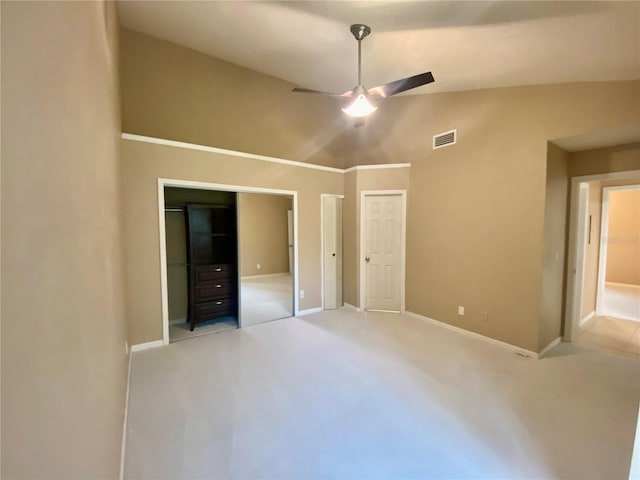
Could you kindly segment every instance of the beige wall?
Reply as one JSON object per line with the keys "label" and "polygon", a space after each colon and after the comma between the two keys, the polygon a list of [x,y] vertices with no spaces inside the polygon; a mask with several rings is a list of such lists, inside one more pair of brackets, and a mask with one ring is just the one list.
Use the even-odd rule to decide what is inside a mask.
{"label": "beige wall", "polygon": [[[370,130],[358,132],[358,141],[365,145],[369,140],[382,153],[374,157],[382,161],[408,161],[412,163],[408,208],[407,265],[407,309],[411,311],[531,350],[539,349],[543,299],[544,231],[547,143],[549,139],[608,129],[616,125],[635,123],[640,113],[640,82],[611,82],[525,87],[393,98],[384,105],[384,114],[361,128]],[[458,128],[458,144],[433,151],[430,145],[432,135],[452,128]],[[457,305],[466,306],[464,317],[457,317]],[[360,161],[359,155],[350,161]]]}
{"label": "beige wall", "polygon": [[321,263],[320,240],[320,195],[324,193],[343,194],[343,174],[218,154],[124,140],[121,143],[123,201],[127,206],[124,215],[125,226],[126,262],[128,305],[127,314],[130,321],[130,342],[136,344],[162,339],[161,297],[159,259],[159,235],[157,179],[162,178],[207,182],[230,185],[270,188],[298,191],[299,288],[305,290],[305,298],[300,300],[300,309],[306,309],[320,306],[320,273]]}
{"label": "beige wall", "polygon": [[561,335],[563,313],[566,237],[568,218],[568,203],[569,179],[567,174],[568,170],[568,153],[552,143],[548,143],[547,160],[544,220],[544,234],[542,284],[542,297],[538,351],[543,349]]}
{"label": "beige wall", "polygon": [[640,189],[632,190],[612,190],[609,194],[609,214],[607,238],[606,277],[606,282],[640,285]]}
{"label": "beige wall", "polygon": [[359,217],[358,212],[359,198],[359,194],[357,190],[357,171],[352,171],[343,175],[344,188],[343,211],[343,226],[342,230],[343,234],[343,302],[358,307],[360,298],[359,295],[359,266],[358,262],[359,228]]}
{"label": "beige wall", "polygon": [[[288,233],[288,211],[293,209],[291,196],[240,193],[238,197],[239,239],[241,270],[241,276],[263,275],[289,272]],[[256,268],[259,263],[261,268]]]}
{"label": "beige wall", "polygon": [[142,34],[121,29],[121,79],[123,132],[133,133],[295,160],[342,167],[341,133],[345,129],[352,129],[352,123],[347,120],[336,104],[334,98],[292,93],[293,84]]}
{"label": "beige wall", "polygon": [[117,478],[119,470],[127,371],[118,175],[118,147],[119,123],[117,69],[117,21],[113,4],[98,2],[2,2],[2,285],[2,479],[78,479]]}
{"label": "beige wall", "polygon": [[[348,128],[332,100],[314,96],[290,97],[288,84],[243,70],[149,37],[125,32],[123,39],[123,112],[126,131],[300,160],[343,166],[411,162],[407,226],[407,309],[531,350],[539,349],[543,299],[542,283],[543,271],[547,141],[636,123],[640,113],[640,82],[598,82],[519,87],[387,98],[383,106],[361,128]],[[358,174],[349,173],[344,177],[345,301],[357,303],[357,270]],[[457,127],[458,144],[434,151],[431,147],[432,135]],[[246,93],[252,99],[240,115],[230,104]],[[275,115],[273,105],[277,105],[283,117],[266,126],[260,115]],[[265,88],[266,103],[249,93],[257,82]],[[610,168],[627,168],[629,161],[615,158]],[[457,305],[465,305],[467,314],[458,318]]]}
{"label": "beige wall", "polygon": [[345,303],[360,307],[360,281],[359,277],[360,261],[360,213],[361,191],[366,190],[409,190],[410,168],[394,168],[390,169],[356,170],[344,174],[345,195],[343,206],[343,298]]}
{"label": "beige wall", "polygon": [[597,286],[599,263],[600,236],[601,228],[602,182],[589,182],[589,189],[587,219],[591,218],[591,231],[585,249],[583,292],[583,298],[580,318],[582,319],[596,310]]}
{"label": "beige wall", "polygon": [[569,169],[569,176],[573,177],[625,171],[640,170],[640,143],[634,143],[575,152],[570,152]]}

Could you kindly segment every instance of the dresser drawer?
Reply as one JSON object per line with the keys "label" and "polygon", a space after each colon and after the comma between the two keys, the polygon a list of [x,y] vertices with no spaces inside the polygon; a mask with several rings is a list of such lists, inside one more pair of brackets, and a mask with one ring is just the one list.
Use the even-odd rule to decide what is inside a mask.
{"label": "dresser drawer", "polygon": [[210,265],[198,267],[195,267],[195,274],[196,282],[205,282],[223,278],[233,278],[235,275],[235,266],[230,264],[220,264],[216,265]]}
{"label": "dresser drawer", "polygon": [[220,279],[201,283],[195,286],[195,298],[198,303],[220,298],[229,297],[232,291],[235,291],[235,286],[230,279],[222,278]]}
{"label": "dresser drawer", "polygon": [[214,301],[196,304],[195,306],[196,314],[196,318],[200,321],[227,315],[235,314],[235,308],[236,302],[227,296],[226,298],[221,298]]}

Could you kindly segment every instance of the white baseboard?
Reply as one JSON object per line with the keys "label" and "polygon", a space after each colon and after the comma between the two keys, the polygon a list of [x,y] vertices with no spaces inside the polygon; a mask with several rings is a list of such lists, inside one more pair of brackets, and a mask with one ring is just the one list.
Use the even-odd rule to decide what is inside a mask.
{"label": "white baseboard", "polygon": [[358,312],[360,312],[360,308],[354,306],[350,304],[345,302],[343,306],[345,308]]}
{"label": "white baseboard", "polygon": [[579,321],[579,326],[581,327],[585,324],[592,318],[597,314],[595,313],[597,312],[593,311],[587,315]]}
{"label": "white baseboard", "polygon": [[262,278],[270,277],[285,276],[290,276],[292,275],[288,272],[285,272],[281,273],[276,273],[259,275],[243,276],[242,275],[241,280],[255,279]]}
{"label": "white baseboard", "polygon": [[295,316],[303,316],[311,314],[316,313],[323,311],[323,308],[321,307],[315,307],[317,308],[312,308],[298,311],[297,315]]}
{"label": "white baseboard", "polygon": [[558,345],[562,341],[561,337],[558,337],[555,339],[546,346],[538,355],[538,359],[540,359],[544,357],[547,353]]}
{"label": "white baseboard", "polygon": [[605,286],[606,285],[620,286],[625,287],[640,288],[640,285],[623,283],[617,282],[605,282]]}
{"label": "white baseboard", "polygon": [[135,352],[158,347],[163,346],[164,344],[162,340],[158,340],[156,341],[148,342],[140,344],[132,345],[131,348],[131,352]]}
{"label": "white baseboard", "polygon": [[521,348],[474,332],[458,327],[430,318],[422,315],[407,311],[405,311],[405,315],[422,320],[428,323],[448,329],[467,336],[481,340],[506,349],[525,357],[538,358],[538,353]]}
{"label": "white baseboard", "polygon": [[131,369],[132,355],[130,350],[128,356],[128,363],[125,401],[123,427],[121,446],[121,460],[120,465],[119,480],[124,480],[124,467],[126,446],[128,415],[129,398],[130,392]]}

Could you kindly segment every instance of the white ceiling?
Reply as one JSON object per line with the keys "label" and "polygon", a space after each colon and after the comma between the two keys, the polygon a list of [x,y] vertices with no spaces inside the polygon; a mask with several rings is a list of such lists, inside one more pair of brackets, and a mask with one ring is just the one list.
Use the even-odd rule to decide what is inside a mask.
{"label": "white ceiling", "polygon": [[582,81],[626,80],[640,78],[640,2],[448,1],[356,1],[278,2],[212,1],[120,1],[118,7],[121,23],[127,28],[167,40],[242,66],[280,78],[302,87],[342,93],[356,85],[357,45],[349,30],[350,23],[367,23],[373,32],[363,43],[363,81],[368,88],[407,76],[431,70],[436,80],[435,84],[418,88],[411,93],[465,90],[494,87]]}

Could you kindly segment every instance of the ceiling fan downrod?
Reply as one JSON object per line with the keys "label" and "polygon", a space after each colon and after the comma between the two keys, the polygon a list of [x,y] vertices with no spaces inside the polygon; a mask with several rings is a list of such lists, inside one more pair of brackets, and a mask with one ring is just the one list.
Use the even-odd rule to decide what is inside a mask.
{"label": "ceiling fan downrod", "polygon": [[351,33],[353,34],[358,43],[358,86],[362,86],[361,77],[361,41],[372,32],[369,26],[362,24],[353,24],[350,28]]}

